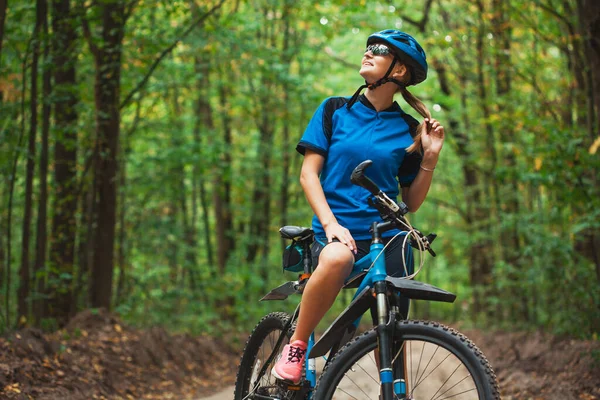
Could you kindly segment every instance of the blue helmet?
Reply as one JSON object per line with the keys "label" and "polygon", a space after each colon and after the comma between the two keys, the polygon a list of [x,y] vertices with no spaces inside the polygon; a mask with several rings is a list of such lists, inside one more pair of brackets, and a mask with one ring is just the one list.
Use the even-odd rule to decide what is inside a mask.
{"label": "blue helmet", "polygon": [[396,52],[395,56],[403,63],[409,67],[411,74],[411,80],[409,85],[415,85],[424,81],[427,77],[428,66],[426,59],[426,55],[424,51],[417,41],[411,36],[398,30],[389,29],[371,34],[367,41],[367,46],[377,42],[382,42],[390,46]]}

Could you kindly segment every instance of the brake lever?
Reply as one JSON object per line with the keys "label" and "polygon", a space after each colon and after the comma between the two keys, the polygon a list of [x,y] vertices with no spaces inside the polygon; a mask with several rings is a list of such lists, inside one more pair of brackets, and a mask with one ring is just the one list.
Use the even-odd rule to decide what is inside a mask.
{"label": "brake lever", "polygon": [[380,191],[375,197],[385,206],[390,209],[393,213],[400,211],[400,208],[398,204],[391,199],[382,191]]}
{"label": "brake lever", "polygon": [[367,200],[368,204],[372,207],[376,208],[380,214],[383,220],[388,220],[388,219],[392,218],[393,214],[386,205],[382,203],[379,197],[369,197]]}
{"label": "brake lever", "polygon": [[436,254],[431,247],[432,242],[434,241],[437,236],[437,234],[435,233],[431,233],[426,236],[426,237],[429,244],[428,252],[433,256],[431,257],[436,257]]}
{"label": "brake lever", "polygon": [[[436,239],[437,235],[438,234],[432,233],[431,233],[426,236],[423,235],[420,231],[416,230],[415,231],[420,238],[422,238],[425,249],[430,253],[432,257],[436,257],[437,255],[431,247],[431,243]],[[411,238],[410,243],[411,247],[418,249],[420,249],[417,242],[414,238]]]}

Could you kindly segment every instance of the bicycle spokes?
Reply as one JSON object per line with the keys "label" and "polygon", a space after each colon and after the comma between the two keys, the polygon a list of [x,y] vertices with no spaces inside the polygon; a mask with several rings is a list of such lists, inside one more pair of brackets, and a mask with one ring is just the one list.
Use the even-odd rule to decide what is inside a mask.
{"label": "bicycle spokes", "polygon": [[[460,360],[447,350],[434,343],[415,340],[405,341],[399,352],[394,355],[394,359],[404,363],[405,377],[393,377],[398,383],[400,378],[405,380],[407,394],[396,393],[393,399],[440,400],[449,399],[456,400],[479,399],[475,384],[469,372]],[[379,371],[375,351],[370,351],[362,355],[344,375],[332,399],[369,399],[378,400],[380,391]]]}

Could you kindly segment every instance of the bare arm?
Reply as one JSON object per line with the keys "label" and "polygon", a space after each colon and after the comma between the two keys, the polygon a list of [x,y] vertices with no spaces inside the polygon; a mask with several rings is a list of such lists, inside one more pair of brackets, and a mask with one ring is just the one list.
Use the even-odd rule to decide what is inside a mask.
{"label": "bare arm", "polygon": [[305,155],[301,171],[300,182],[306,197],[312,209],[323,226],[329,242],[336,238],[349,247],[351,251],[356,251],[356,244],[349,231],[338,223],[327,202],[319,177],[325,160],[323,156],[310,150],[306,149]]}
{"label": "bare arm", "polygon": [[439,155],[443,145],[444,135],[444,128],[436,119],[426,120],[428,130],[422,136],[422,145],[424,150],[423,159],[421,163],[421,167],[416,177],[409,188],[402,188],[402,199],[409,209],[410,212],[416,212],[420,207],[424,201],[431,185],[433,174],[433,170],[437,164]]}

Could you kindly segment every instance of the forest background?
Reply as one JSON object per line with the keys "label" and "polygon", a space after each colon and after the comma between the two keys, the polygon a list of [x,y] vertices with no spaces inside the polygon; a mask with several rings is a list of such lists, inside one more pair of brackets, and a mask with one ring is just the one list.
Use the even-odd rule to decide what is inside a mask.
{"label": "forest background", "polygon": [[[316,107],[329,95],[351,95],[362,82],[357,73],[368,33],[395,27],[413,34],[427,51],[430,70],[428,81],[411,89],[446,127],[447,138],[428,199],[410,222],[424,232],[436,231],[436,258],[428,260],[421,279],[459,294],[454,305],[416,304],[413,316],[508,330],[536,329],[591,338],[600,332],[600,187],[598,183],[600,134],[600,4],[592,0],[356,1],[225,0],[210,2],[188,0],[0,1],[0,331],[31,325],[54,331],[80,310],[105,308],[115,311],[128,323],[140,326],[163,325],[172,330],[217,335],[226,331],[248,331],[262,314],[283,306],[257,301],[271,288],[295,276],[281,270],[282,241],[276,231],[283,225],[309,225],[312,213],[297,182],[302,158],[294,148]],[[401,98],[397,100],[404,109],[419,118]]]}

